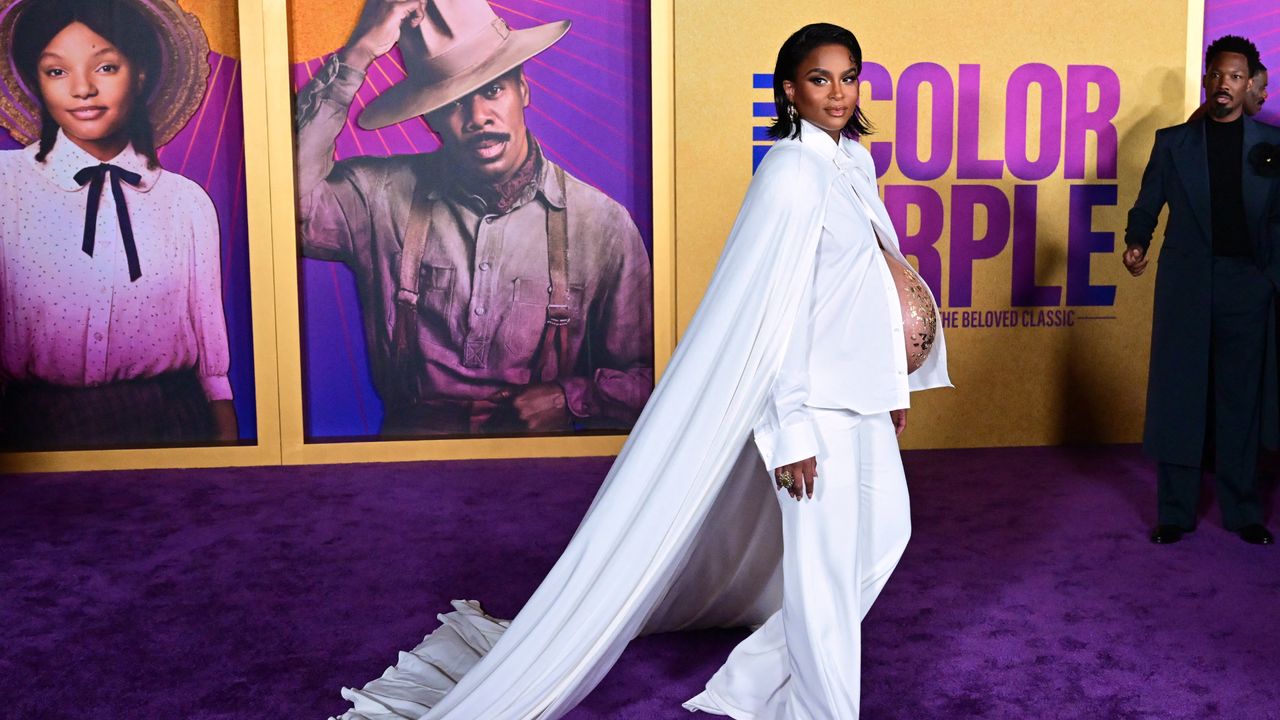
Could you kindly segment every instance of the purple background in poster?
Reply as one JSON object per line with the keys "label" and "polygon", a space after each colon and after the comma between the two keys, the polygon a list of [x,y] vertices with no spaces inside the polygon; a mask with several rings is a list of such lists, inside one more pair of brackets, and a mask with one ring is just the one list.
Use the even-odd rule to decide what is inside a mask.
{"label": "purple background in poster", "polygon": [[[650,12],[649,3],[573,0],[555,4],[536,0],[510,0],[490,4],[515,29],[566,19],[574,23],[565,38],[524,64],[532,95],[525,120],[549,158],[577,177],[601,190],[628,208],[649,248],[652,241],[651,128],[650,117]],[[383,408],[371,382],[360,311],[353,275],[341,264],[303,258],[300,262],[301,322],[306,436],[308,441],[353,438],[378,434]],[[352,107],[350,123],[337,139],[336,158],[433,151],[439,144],[420,117],[377,131],[363,131],[353,121],[369,100],[404,76],[403,64],[395,50],[374,63]],[[294,86],[297,90],[313,76],[327,58],[318,58],[293,66]]]}
{"label": "purple background in poster", "polygon": [[[220,226],[223,302],[230,347],[230,379],[241,440],[256,440],[256,396],[254,378],[245,183],[243,119],[239,60],[211,52],[209,56],[210,72],[206,94],[200,107],[180,132],[159,150],[160,163],[168,171],[183,175],[199,184],[211,198],[217,211]],[[6,133],[0,131],[0,149],[8,150],[21,146]]]}
{"label": "purple background in poster", "polygon": [[1256,119],[1275,125],[1280,125],[1280,84],[1276,81],[1280,74],[1280,4],[1258,0],[1208,0],[1205,5],[1205,24],[1204,41],[1205,47],[1215,39],[1223,35],[1231,34],[1243,36],[1253,41],[1259,49],[1263,62],[1269,69],[1270,88],[1272,99],[1266,103]]}

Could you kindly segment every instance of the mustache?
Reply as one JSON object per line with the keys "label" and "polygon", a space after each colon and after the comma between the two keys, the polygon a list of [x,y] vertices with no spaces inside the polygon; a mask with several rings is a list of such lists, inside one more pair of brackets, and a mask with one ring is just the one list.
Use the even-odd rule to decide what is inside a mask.
{"label": "mustache", "polygon": [[469,149],[473,149],[484,143],[491,142],[509,142],[512,137],[509,133],[487,131],[467,138],[463,141],[463,145]]}
{"label": "mustache", "polygon": [[1214,93],[1214,97],[1224,97],[1231,98],[1232,94],[1226,90],[1221,90]]}

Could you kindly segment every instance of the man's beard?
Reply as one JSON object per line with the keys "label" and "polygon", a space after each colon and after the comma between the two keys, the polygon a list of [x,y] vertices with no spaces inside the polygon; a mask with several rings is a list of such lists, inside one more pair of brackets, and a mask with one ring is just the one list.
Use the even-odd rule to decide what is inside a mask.
{"label": "man's beard", "polygon": [[[1236,109],[1229,105],[1221,105],[1216,103],[1212,103],[1210,111],[1213,116],[1217,118],[1224,118],[1231,114]],[[1215,94],[1215,99],[1221,95]],[[1225,97],[1231,98],[1229,95]]]}

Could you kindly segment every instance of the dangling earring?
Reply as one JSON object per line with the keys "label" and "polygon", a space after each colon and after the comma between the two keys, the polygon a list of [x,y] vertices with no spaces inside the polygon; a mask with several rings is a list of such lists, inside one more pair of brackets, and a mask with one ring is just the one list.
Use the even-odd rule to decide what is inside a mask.
{"label": "dangling earring", "polygon": [[787,112],[789,119],[793,122],[795,122],[797,117],[797,112],[795,106],[791,104],[787,104]]}

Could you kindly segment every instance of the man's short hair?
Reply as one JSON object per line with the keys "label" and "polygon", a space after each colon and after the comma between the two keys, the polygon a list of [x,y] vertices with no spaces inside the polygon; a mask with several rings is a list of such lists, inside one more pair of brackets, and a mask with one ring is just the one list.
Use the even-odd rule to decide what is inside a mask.
{"label": "man's short hair", "polygon": [[1217,55],[1224,53],[1236,53],[1244,56],[1248,64],[1250,77],[1256,76],[1265,69],[1262,64],[1259,51],[1253,42],[1243,37],[1234,35],[1225,35],[1215,40],[1208,46],[1205,56],[1205,65],[1206,69],[1210,66]]}
{"label": "man's short hair", "polygon": [[1268,68],[1259,60],[1257,70],[1251,73],[1251,77],[1257,77],[1262,73],[1267,72]]}

